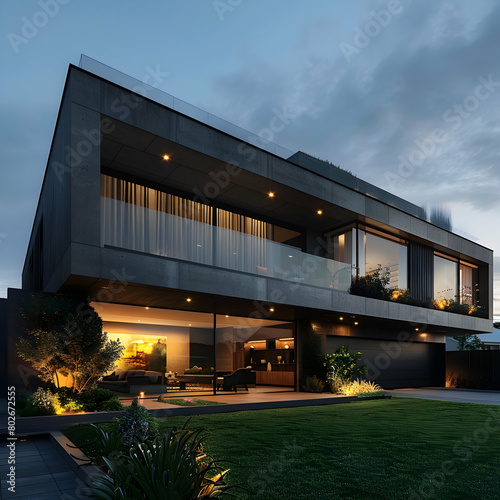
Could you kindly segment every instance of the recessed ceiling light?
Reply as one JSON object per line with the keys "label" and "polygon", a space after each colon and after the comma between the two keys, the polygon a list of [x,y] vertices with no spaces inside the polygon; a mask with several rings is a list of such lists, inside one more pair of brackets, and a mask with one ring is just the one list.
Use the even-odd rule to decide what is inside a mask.
{"label": "recessed ceiling light", "polygon": [[229,315],[225,315],[226,318],[229,318]]}
{"label": "recessed ceiling light", "polygon": [[293,255],[288,255],[289,258],[293,258]]}
{"label": "recessed ceiling light", "polygon": [[415,331],[419,331],[419,328],[415,328]]}
{"label": "recessed ceiling light", "polygon": [[138,320],[138,322],[141,322],[141,320]]}
{"label": "recessed ceiling light", "polygon": [[338,319],[342,321],[343,319],[343,317],[341,317]]}
{"label": "recessed ceiling light", "polygon": [[269,310],[270,312],[274,312],[276,310],[274,308],[270,308]]}
{"label": "recessed ceiling light", "polygon": [[273,192],[269,192],[268,195],[268,197],[273,198],[275,195],[275,193]]}
{"label": "recessed ceiling light", "polygon": [[321,210],[317,210],[317,215],[322,215],[323,213],[323,211]]}
{"label": "recessed ceiling light", "polygon": [[193,300],[191,298],[187,298],[186,300],[187,302],[191,302]]}
{"label": "recessed ceiling light", "polygon": [[188,326],[192,326],[191,322],[190,324],[189,322]]}
{"label": "recessed ceiling light", "polygon": [[150,308],[147,306],[144,308],[147,310]]}
{"label": "recessed ceiling light", "polygon": [[356,320],[356,322],[354,322],[354,325],[358,325],[359,324]]}
{"label": "recessed ceiling light", "polygon": [[163,156],[163,160],[168,161],[170,159],[169,155],[166,154]]}

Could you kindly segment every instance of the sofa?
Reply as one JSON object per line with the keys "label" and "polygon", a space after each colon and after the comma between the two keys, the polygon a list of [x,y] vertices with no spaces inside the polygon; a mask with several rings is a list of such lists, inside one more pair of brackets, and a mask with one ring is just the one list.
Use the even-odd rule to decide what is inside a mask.
{"label": "sofa", "polygon": [[148,393],[163,392],[166,386],[162,384],[162,373],[154,371],[137,370],[116,370],[109,375],[103,377],[98,383],[98,387],[112,390],[112,391],[131,394],[138,394],[142,392]]}
{"label": "sofa", "polygon": [[185,369],[183,375],[179,375],[175,378],[184,384],[188,383],[206,385],[213,384],[213,368],[205,368],[194,365],[193,367]]}

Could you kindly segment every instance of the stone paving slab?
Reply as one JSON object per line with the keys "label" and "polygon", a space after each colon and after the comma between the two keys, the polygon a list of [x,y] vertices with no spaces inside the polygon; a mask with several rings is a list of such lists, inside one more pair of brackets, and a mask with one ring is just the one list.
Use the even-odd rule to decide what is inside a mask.
{"label": "stone paving slab", "polygon": [[88,489],[85,484],[58,449],[59,444],[51,442],[48,435],[32,436],[16,441],[15,468],[16,466],[15,492],[7,490],[10,486],[6,475],[10,466],[6,463],[7,455],[2,448],[0,455],[0,470],[1,474],[0,489],[0,498],[22,500],[28,499],[47,500],[78,498],[90,498]]}

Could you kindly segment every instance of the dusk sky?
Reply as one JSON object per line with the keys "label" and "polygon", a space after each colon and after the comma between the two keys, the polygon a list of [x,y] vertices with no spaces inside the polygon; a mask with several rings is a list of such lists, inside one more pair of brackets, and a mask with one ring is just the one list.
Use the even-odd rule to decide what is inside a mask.
{"label": "dusk sky", "polygon": [[[500,64],[500,3],[492,0],[439,1],[379,0],[338,1],[326,0],[153,0],[142,2],[119,0],[20,0],[1,3],[2,177],[0,185],[0,297],[5,297],[7,287],[20,287],[22,268],[67,70],[70,63],[77,65],[82,53],[225,119],[294,151],[300,150],[334,163],[363,179],[428,209],[438,204],[451,211],[453,228],[495,251],[495,315],[500,316],[500,234],[497,223],[500,212]],[[269,137],[269,126],[277,116],[283,125]]]}

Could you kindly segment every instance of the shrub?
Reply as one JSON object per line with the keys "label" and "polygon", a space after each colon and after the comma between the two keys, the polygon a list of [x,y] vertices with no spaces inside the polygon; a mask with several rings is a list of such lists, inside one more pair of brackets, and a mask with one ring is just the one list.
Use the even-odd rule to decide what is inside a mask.
{"label": "shrub", "polygon": [[59,399],[60,403],[62,407],[65,411],[82,411],[84,408],[84,406],[80,399],[80,395],[72,388],[66,387],[62,387],[57,390],[57,395]]}
{"label": "shrub", "polygon": [[337,376],[334,374],[327,379],[327,384],[328,388],[332,393],[336,394],[340,393],[341,388],[345,382],[345,380],[339,376]]}
{"label": "shrub", "polygon": [[347,346],[341,346],[332,354],[325,354],[323,364],[326,368],[326,372],[328,380],[338,377],[342,379],[350,379],[356,376],[366,375],[368,370],[363,366],[358,366],[358,362],[361,358],[362,354],[358,352],[354,354],[349,354]]}
{"label": "shrub", "polygon": [[[92,494],[94,498],[110,500],[139,499],[158,500],[167,498],[188,500],[219,497],[230,488],[224,479],[228,471],[221,470],[212,458],[204,454],[200,431],[193,432],[184,429],[180,431],[170,431],[165,437],[142,443],[115,459],[104,458],[107,470],[106,475],[93,479]],[[140,407],[136,403],[135,408]]]}
{"label": "shrub", "polygon": [[98,388],[94,388],[94,389],[87,391],[82,392],[79,396],[79,400],[83,405],[84,411],[104,411],[104,405],[107,401],[112,400],[118,400],[118,399],[114,392],[108,389]]}
{"label": "shrub", "polygon": [[63,409],[56,394],[54,394],[48,389],[38,388],[33,394],[26,397],[24,403],[24,408],[18,408],[18,416],[36,416],[53,415],[62,413]]}
{"label": "shrub", "polygon": [[358,276],[353,280],[349,289],[349,293],[362,296],[385,300],[389,300],[391,295],[391,291],[388,287],[390,280],[390,275],[388,269],[382,274],[382,268],[380,265],[376,270],[363,276]]}
{"label": "shrub", "polygon": [[108,412],[117,411],[122,411],[124,408],[118,397],[114,396],[116,397],[110,399],[106,401],[102,404],[102,411],[110,411]]}
{"label": "shrub", "polygon": [[305,383],[302,387],[305,392],[318,393],[324,392],[323,391],[325,387],[325,383],[316,377],[316,375],[311,376],[313,377],[307,376],[309,377],[306,377]]}
{"label": "shrub", "polygon": [[144,442],[149,438],[154,437],[158,432],[158,425],[155,418],[150,414],[146,408],[138,403],[138,399],[137,398],[132,401],[131,406],[125,408],[125,413],[119,420],[118,429],[121,433],[123,437],[123,441],[126,446],[137,445]]}
{"label": "shrub", "polygon": [[363,393],[374,393],[382,391],[382,389],[379,385],[374,383],[374,382],[362,380],[355,380],[353,381],[346,381],[341,385],[340,390],[341,393],[347,396],[356,396]]}

